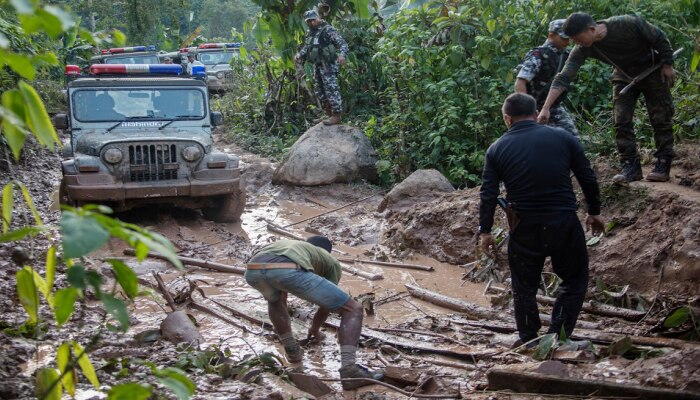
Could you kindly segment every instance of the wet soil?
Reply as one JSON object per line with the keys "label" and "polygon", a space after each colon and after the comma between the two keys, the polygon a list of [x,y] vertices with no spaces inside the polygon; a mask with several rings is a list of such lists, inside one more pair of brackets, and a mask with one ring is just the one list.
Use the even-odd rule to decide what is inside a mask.
{"label": "wet soil", "polygon": [[[375,368],[389,364],[417,371],[436,380],[439,394],[459,390],[468,398],[522,398],[514,394],[485,392],[487,369],[496,365],[531,362],[531,357],[507,351],[517,336],[465,324],[463,317],[450,310],[405,295],[405,284],[415,284],[447,296],[508,313],[508,298],[485,293],[487,276],[501,280],[497,285],[507,285],[507,265],[503,256],[494,267],[499,273],[483,275],[481,279],[463,279],[466,272],[474,273],[490,265],[477,250],[478,189],[460,190],[397,212],[378,213],[382,188],[364,184],[293,187],[271,185],[274,162],[245,152],[231,144],[219,143],[219,149],[241,155],[249,200],[240,223],[224,224],[207,221],[198,212],[175,208],[145,208],[117,215],[120,219],[150,228],[173,241],[180,255],[236,266],[241,266],[257,247],[281,237],[267,230],[268,220],[300,236],[326,234],[346,257],[419,264],[434,267],[433,272],[411,270],[355,263],[353,267],[385,276],[374,282],[345,272],[339,285],[355,297],[375,299],[374,313],[365,317],[365,328],[394,329],[392,335],[444,347],[461,346],[494,354],[479,360],[463,360],[388,348],[375,340],[362,340],[358,361]],[[616,222],[610,234],[591,247],[591,296],[599,295],[604,288],[610,293],[628,285],[624,296],[631,306],[655,306],[641,324],[583,314],[580,319],[598,323],[608,332],[645,335],[676,305],[697,301],[697,288],[700,281],[700,199],[700,185],[693,176],[698,145],[679,148],[680,157],[674,164],[674,181],[662,184],[635,183],[625,188],[611,188],[608,182],[615,168],[604,160],[595,163],[603,185],[605,219]],[[203,353],[159,340],[142,340],[158,329],[169,308],[159,295],[140,296],[130,308],[132,328],[124,335],[104,331],[91,356],[104,387],[131,380],[154,382],[147,369],[133,361],[144,358],[161,366],[180,365],[197,384],[197,399],[284,399],[301,396],[292,386],[274,375],[288,365],[285,360],[256,377],[255,384],[222,376],[210,369],[194,367],[185,361]],[[265,319],[266,304],[258,292],[248,287],[242,276],[192,267],[180,272],[161,261],[149,259],[141,264],[125,258],[144,281],[154,283],[151,271],[160,271],[172,292],[184,292],[193,282],[200,290],[191,294],[194,300],[235,320],[238,327],[200,311],[189,310],[206,342],[199,349],[224,349],[236,363],[270,351],[282,360],[284,353],[271,332],[256,324],[232,317],[226,306]],[[74,317],[60,330],[52,326],[43,338],[29,340],[0,333],[0,398],[32,398],[32,376],[37,368],[54,364],[55,349],[63,340],[74,339],[84,344],[105,320],[100,306],[88,297],[78,303]],[[630,380],[645,385],[700,391],[696,378],[687,371],[698,371],[700,360],[695,347],[691,352],[668,349],[664,356],[621,362],[606,359],[579,369],[593,379],[604,379],[623,365]],[[29,150],[22,165],[12,166],[0,180],[0,184],[14,178],[26,183],[46,224],[58,224],[59,214],[53,203],[60,174],[58,156],[43,150]],[[18,244],[0,244],[0,325],[11,328],[19,326],[25,318],[14,291],[14,274],[19,268],[12,254],[27,254],[41,274],[42,256],[50,241],[42,238]],[[325,328],[326,338],[319,343],[305,344],[304,372],[323,378],[338,378],[339,357],[333,328]],[[377,385],[343,393],[338,382],[327,382],[336,393],[323,398],[364,399],[406,398]],[[289,298],[297,336],[303,339],[315,309],[300,299]],[[109,273],[104,258],[123,257],[124,243],[114,240],[86,260],[87,266]],[[83,381],[79,398],[100,398]],[[331,210],[376,193],[373,197],[338,211]],[[57,287],[67,286],[60,266]],[[13,218],[26,218],[26,210],[18,209]],[[498,215],[496,225],[505,228],[505,219]],[[52,320],[48,309],[44,309],[44,320]]]}

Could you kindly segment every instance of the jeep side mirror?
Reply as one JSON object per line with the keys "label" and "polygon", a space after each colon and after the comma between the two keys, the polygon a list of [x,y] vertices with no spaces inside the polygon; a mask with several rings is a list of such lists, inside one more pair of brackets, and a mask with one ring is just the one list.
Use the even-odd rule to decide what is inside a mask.
{"label": "jeep side mirror", "polygon": [[219,126],[223,124],[223,116],[221,112],[218,112],[214,111],[212,112],[211,113],[211,125],[214,126]]}
{"label": "jeep side mirror", "polygon": [[55,128],[59,129],[64,130],[68,128],[68,118],[66,114],[56,114],[54,117],[54,124]]}

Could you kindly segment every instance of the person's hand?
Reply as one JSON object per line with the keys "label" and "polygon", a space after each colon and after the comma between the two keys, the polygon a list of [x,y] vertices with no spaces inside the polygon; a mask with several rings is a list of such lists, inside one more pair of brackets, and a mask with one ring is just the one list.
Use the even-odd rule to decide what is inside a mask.
{"label": "person's hand", "polygon": [[346,58],[344,56],[340,55],[339,55],[337,60],[340,65],[345,65],[346,63]]}
{"label": "person's hand", "polygon": [[545,109],[543,108],[540,112],[537,118],[537,122],[541,124],[547,124],[549,121],[550,116],[550,112],[549,109]]}
{"label": "person's hand", "polygon": [[599,215],[588,215],[585,221],[586,228],[586,232],[591,231],[594,236],[597,236],[602,233],[605,233],[605,223],[603,218]]}
{"label": "person's hand", "polygon": [[484,253],[491,257],[495,257],[496,243],[493,237],[490,233],[481,233],[481,246]]}
{"label": "person's hand", "polygon": [[309,343],[317,343],[322,342],[325,338],[325,334],[320,331],[320,329],[312,330],[315,328],[311,327],[313,328],[310,328],[307,335],[307,339]]}
{"label": "person's hand", "polygon": [[672,65],[664,64],[661,69],[661,78],[664,83],[665,81],[670,88],[674,85],[676,79],[676,75],[675,70],[674,70]]}

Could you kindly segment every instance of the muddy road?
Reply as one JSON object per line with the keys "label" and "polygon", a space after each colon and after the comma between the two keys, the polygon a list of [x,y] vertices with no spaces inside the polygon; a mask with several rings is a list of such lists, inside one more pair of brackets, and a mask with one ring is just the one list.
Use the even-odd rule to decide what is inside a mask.
{"label": "muddy road", "polygon": [[[604,396],[676,398],[700,396],[700,344],[674,339],[687,332],[687,324],[675,330],[663,327],[663,319],[681,305],[697,306],[698,232],[700,209],[694,161],[680,172],[692,185],[638,183],[612,194],[603,191],[610,204],[606,211],[617,227],[601,243],[591,245],[592,274],[589,298],[635,314],[633,319],[605,316],[595,310],[582,312],[576,339],[590,339],[593,343],[587,350],[545,349],[543,357],[534,350],[510,349],[515,339],[509,293],[497,290],[508,285],[505,255],[495,264],[481,258],[476,249],[478,188],[445,194],[433,201],[393,212],[378,212],[385,190],[363,183],[308,187],[272,186],[273,163],[230,144],[218,143],[218,148],[242,156],[248,199],[241,223],[222,224],[208,221],[198,212],[177,208],[150,207],[119,214],[119,218],[161,233],[175,245],[178,255],[240,267],[259,246],[283,237],[304,237],[319,234],[332,238],[337,258],[373,260],[431,267],[429,271],[346,261],[347,268],[383,278],[374,280],[345,271],[339,285],[367,306],[358,362],[374,368],[394,368],[392,384],[410,393],[437,398],[532,398],[509,391],[545,393],[549,390],[588,398],[592,392]],[[130,306],[131,327],[126,335],[105,332],[91,356],[104,389],[121,382],[152,379],[138,359],[184,369],[197,386],[197,399],[267,399],[314,398],[290,383],[290,372],[299,371],[326,380],[332,391],[319,399],[391,399],[408,397],[391,388],[374,385],[345,393],[336,381],[339,358],[332,317],[321,342],[304,344],[306,355],[302,365],[288,364],[273,332],[266,326],[266,303],[258,292],[248,287],[242,275],[189,266],[182,272],[157,259],[149,258],[142,263],[124,254],[125,244],[115,239],[85,260],[87,266],[109,274],[108,258],[124,258],[137,273],[147,293]],[[31,398],[33,375],[38,368],[53,365],[56,348],[65,339],[84,341],[97,331],[104,318],[99,303],[89,297],[80,302],[73,318],[60,330],[52,328],[46,336],[29,341],[4,332],[0,336],[0,398]],[[39,151],[29,155],[31,160],[11,171],[14,178],[27,182],[46,223],[58,223],[55,186],[60,178],[57,156]],[[180,306],[192,316],[205,342],[198,349],[172,345],[160,337],[159,326],[170,310],[155,286],[154,272],[159,273]],[[18,327],[25,317],[14,295],[14,274],[17,268],[11,259],[17,245],[0,244],[0,290],[3,327]],[[315,308],[292,296],[290,306],[296,338],[304,338]],[[421,288],[449,299],[439,305],[408,294],[406,285]],[[105,398],[104,393],[91,389],[82,379],[76,399]],[[46,241],[28,245],[33,256],[40,259]],[[596,167],[603,179],[610,173],[602,163]],[[284,228],[284,235],[270,229],[271,225]],[[57,285],[66,286],[65,277],[59,274]],[[268,352],[274,361],[261,365]]]}

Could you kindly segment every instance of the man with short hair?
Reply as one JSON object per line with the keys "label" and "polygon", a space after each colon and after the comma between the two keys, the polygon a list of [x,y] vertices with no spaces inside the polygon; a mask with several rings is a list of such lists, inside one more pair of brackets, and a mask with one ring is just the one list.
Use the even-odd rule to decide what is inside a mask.
{"label": "man with short hair", "polygon": [[195,59],[195,55],[192,53],[188,53],[187,58],[187,63],[186,70],[188,75],[192,75],[192,67],[195,66],[203,66],[205,65],[201,62]]}
{"label": "man with short hair", "polygon": [[[287,359],[294,364],[303,361],[303,350],[293,335],[287,305],[287,292],[319,306],[307,335],[308,339],[321,338],[320,328],[331,312],[339,313],[341,318],[338,334],[341,356],[341,367],[339,371],[341,378],[367,378],[380,380],[384,377],[382,371],[371,371],[356,363],[357,346],[361,332],[364,309],[359,303],[337,286],[341,276],[341,266],[331,255],[332,245],[328,238],[321,236],[312,236],[305,241],[293,240],[281,240],[265,246],[255,253],[248,263],[245,278],[248,283],[262,294],[268,303],[268,312],[275,331],[284,347]],[[371,384],[365,381],[341,381],[343,388],[347,390]]]}
{"label": "man with short hair", "polygon": [[[518,72],[515,84],[515,92],[531,94],[536,100],[539,109],[543,106],[554,76],[561,70],[569,55],[567,48],[570,38],[563,32],[564,19],[557,19],[550,22],[546,41],[540,46],[529,51],[522,62],[518,67]],[[573,119],[562,103],[566,93],[563,93],[551,107],[548,125],[564,129],[578,137],[578,132]]]}
{"label": "man with short hair", "polygon": [[572,184],[570,173],[575,175],[584,194],[589,209],[585,223],[588,230],[592,227],[594,236],[604,231],[604,222],[600,214],[599,187],[595,176],[579,142],[574,136],[560,128],[538,125],[536,103],[532,96],[521,93],[513,93],[505,100],[502,111],[504,121],[509,129],[505,134],[489,147],[486,153],[480,197],[480,231],[482,249],[487,255],[495,251],[495,242],[491,234],[500,182],[504,183],[507,193],[507,199],[519,220],[511,229],[508,246],[508,257],[512,283],[515,319],[520,341],[526,343],[536,338],[541,325],[536,298],[545,258],[550,256],[553,270],[562,281],[553,309],[551,324],[547,333],[559,333],[562,328],[568,338],[573,331],[586,293],[588,282],[588,259],[585,235],[576,213],[577,203]]}
{"label": "man with short hair", "polygon": [[333,27],[321,18],[316,10],[309,10],[304,13],[304,17],[309,29],[303,45],[295,57],[295,62],[300,63],[307,60],[314,64],[315,93],[322,104],[327,118],[321,121],[326,125],[333,125],[341,123],[342,107],[342,99],[338,82],[339,66],[346,64],[346,57],[349,51],[347,43]]}
{"label": "man with short hair", "polygon": [[[649,181],[669,181],[671,164],[674,156],[672,122],[674,110],[670,89],[675,81],[675,72],[673,68],[673,53],[671,45],[663,31],[638,16],[630,15],[612,17],[596,22],[589,14],[577,12],[567,18],[564,28],[565,32],[576,44],[563,69],[555,78],[538,118],[539,122],[546,123],[550,117],[551,109],[558,98],[569,85],[587,58],[592,57],[612,66],[614,121],[617,147],[623,171],[612,178],[616,184],[642,180],[641,164],[635,137],[633,119],[637,100],[642,93],[646,101],[650,121],[654,132],[656,146],[654,170],[645,177]],[[658,63],[660,68],[630,88],[625,94],[621,92],[634,78]]]}

